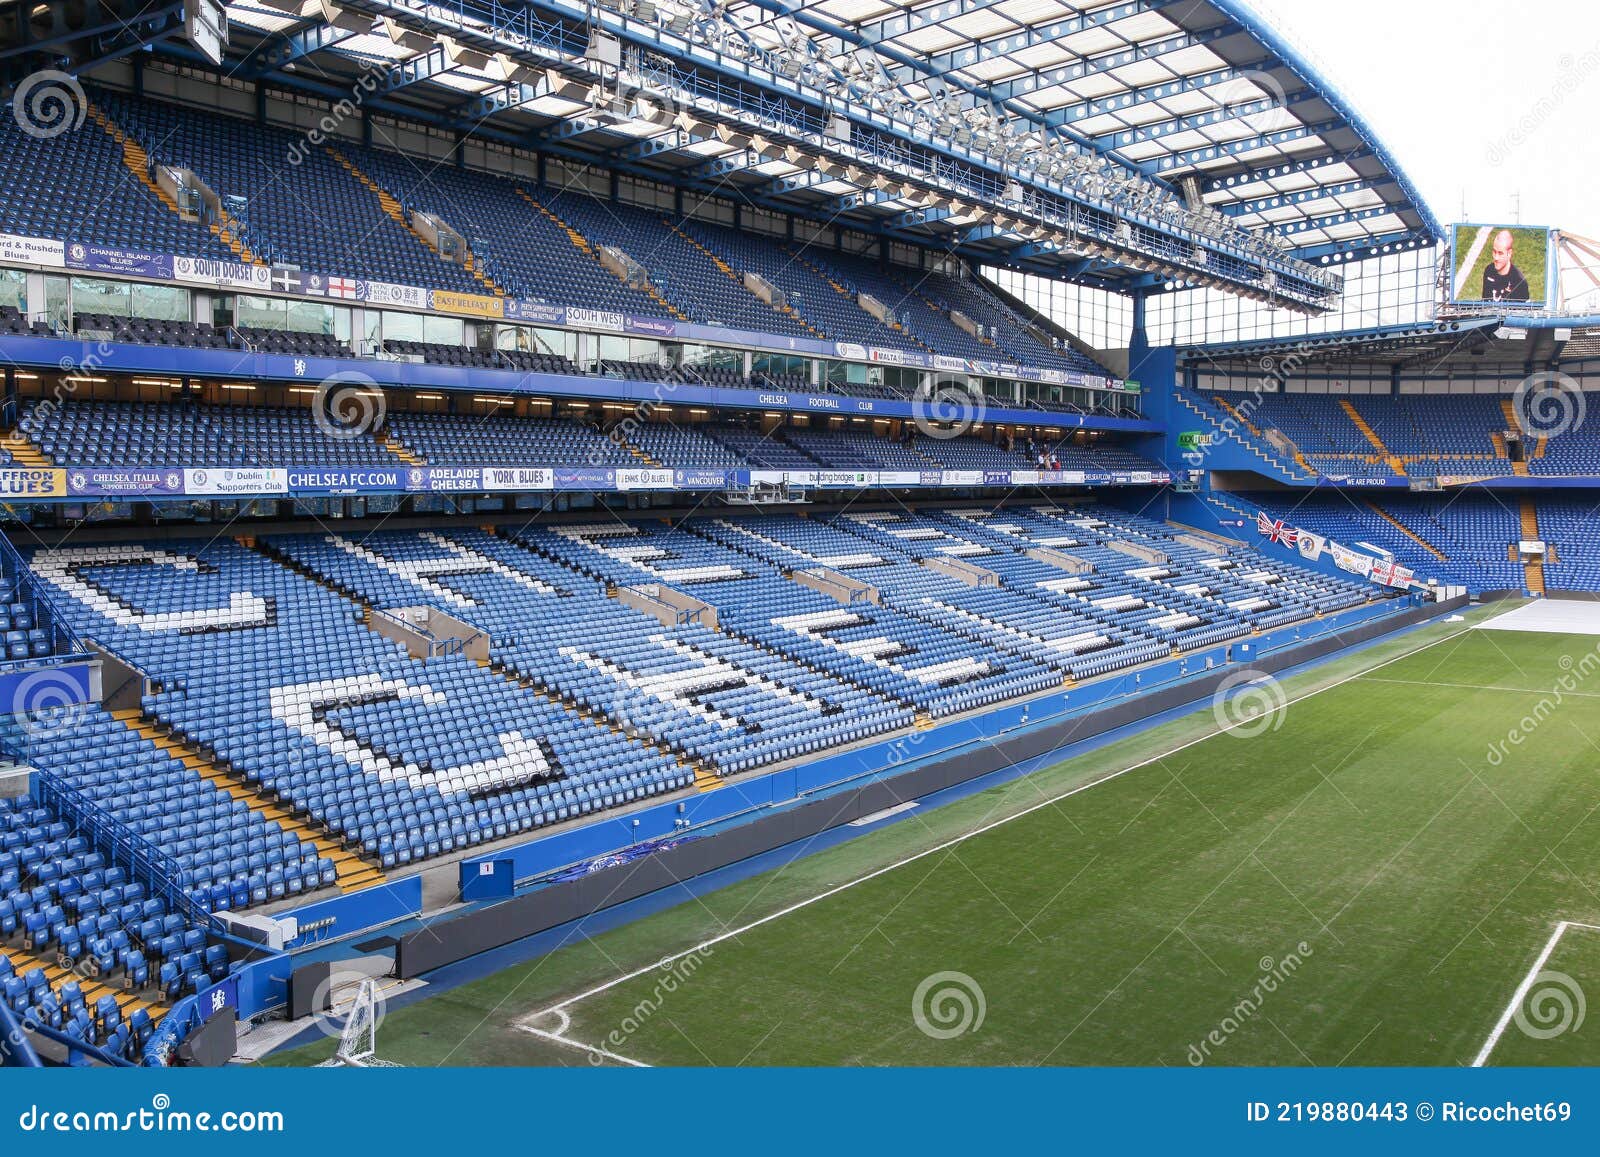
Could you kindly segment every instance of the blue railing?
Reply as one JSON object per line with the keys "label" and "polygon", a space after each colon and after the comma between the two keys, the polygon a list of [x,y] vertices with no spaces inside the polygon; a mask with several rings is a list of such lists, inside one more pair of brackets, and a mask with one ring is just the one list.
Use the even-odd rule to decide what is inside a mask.
{"label": "blue railing", "polygon": [[71,1066],[94,1062],[111,1067],[137,1067],[127,1059],[41,1023],[29,1016],[17,1017],[5,1004],[0,1004],[0,1067],[39,1068],[48,1067],[39,1055],[31,1038],[36,1037],[54,1042],[68,1051],[64,1064]]}
{"label": "blue railing", "polygon": [[154,896],[164,901],[171,910],[182,915],[193,925],[217,934],[222,932],[221,924],[182,885],[183,869],[173,858],[51,772],[36,769],[33,778],[33,795],[40,804],[54,809],[61,818],[70,823],[104,855],[111,864],[122,867],[133,880],[144,884]]}
{"label": "blue railing", "polygon": [[[18,590],[5,602],[21,602],[27,605],[35,625],[46,629],[51,633],[54,654],[61,654],[61,645],[64,641],[70,654],[82,656],[89,653],[87,646],[72,628],[53,599],[36,580],[30,567],[7,537],[0,535],[0,570],[18,577]],[[9,669],[38,663],[40,659],[0,661],[0,669]]]}

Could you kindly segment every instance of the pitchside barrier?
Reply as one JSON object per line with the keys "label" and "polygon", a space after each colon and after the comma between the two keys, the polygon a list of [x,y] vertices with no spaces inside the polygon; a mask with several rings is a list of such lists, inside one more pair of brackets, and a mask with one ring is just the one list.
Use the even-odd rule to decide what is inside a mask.
{"label": "pitchside barrier", "polygon": [[[1133,698],[1102,704],[1089,714],[1053,719],[907,765],[907,770],[810,800],[802,799],[617,866],[599,869],[571,880],[545,885],[511,900],[438,921],[400,938],[396,948],[396,976],[411,978],[687,880],[965,782],[1172,709],[1204,701],[1243,667],[1237,663],[1206,669],[1181,682]],[[1303,642],[1255,654],[1248,666],[1266,675],[1306,663],[1466,606],[1463,597],[1442,603],[1431,603],[1354,623]]]}

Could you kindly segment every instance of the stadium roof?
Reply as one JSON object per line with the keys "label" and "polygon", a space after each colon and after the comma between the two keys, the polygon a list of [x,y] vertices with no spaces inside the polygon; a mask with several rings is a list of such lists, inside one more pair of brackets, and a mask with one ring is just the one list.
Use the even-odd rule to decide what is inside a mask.
{"label": "stadium roof", "polygon": [[1192,177],[1205,201],[1250,228],[1269,229],[1291,240],[1298,253],[1315,258],[1358,242],[1383,243],[1422,233],[1438,240],[1444,233],[1415,188],[1362,119],[1304,57],[1240,0],[935,0],[923,3],[877,0],[734,0],[732,12],[766,21],[787,13],[812,37],[870,46],[889,61],[892,78],[924,87],[931,74],[960,90],[999,101],[1019,117],[1062,133],[1178,189]]}
{"label": "stadium roof", "polygon": [[[1533,352],[1525,341],[1495,341],[1503,334],[1501,317],[1489,317],[1423,322],[1309,336],[1273,338],[1189,347],[1180,352],[1181,362],[1256,373],[1278,373],[1294,376],[1302,367],[1361,364],[1388,367],[1442,367],[1459,357],[1487,358],[1492,362],[1525,363]],[[1545,342],[1544,356],[1552,354]]]}
{"label": "stadium roof", "polygon": [[[1443,232],[1413,187],[1364,122],[1310,64],[1239,0],[730,0],[520,0],[239,0],[226,6],[232,33],[224,74],[338,98],[362,83],[364,107],[704,191],[727,190],[757,205],[958,251],[970,258],[1121,289],[1207,285],[1318,310],[1338,293],[1337,262],[1434,243]],[[857,158],[796,157],[794,125],[807,124],[825,147],[838,132]],[[931,171],[930,162],[958,181],[943,192],[896,181]],[[601,95],[588,79],[609,63],[615,88],[633,77],[634,90]],[[198,54],[164,33],[156,51],[194,62]]]}

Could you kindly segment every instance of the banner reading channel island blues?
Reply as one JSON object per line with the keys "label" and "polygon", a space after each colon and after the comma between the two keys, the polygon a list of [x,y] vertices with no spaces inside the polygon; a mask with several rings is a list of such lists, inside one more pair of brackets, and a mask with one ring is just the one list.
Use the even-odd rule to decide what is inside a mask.
{"label": "banner reading channel island blues", "polygon": [[947,489],[1165,485],[1171,475],[1157,471],[1087,472],[1083,471],[993,470],[868,471],[846,470],[775,471],[758,469],[440,466],[375,465],[362,467],[188,467],[0,468],[0,502],[65,500],[150,501],[179,498],[251,498],[359,496],[381,494],[483,494],[565,491],[598,493],[742,491],[754,486],[786,486],[796,490]]}
{"label": "banner reading channel island blues", "polygon": [[382,307],[426,310],[474,320],[507,321],[652,338],[750,347],[761,350],[926,370],[1095,389],[1137,390],[1137,384],[1083,372],[929,354],[922,352],[741,330],[544,302],[431,289],[308,272],[289,266],[269,266],[120,249],[71,240],[64,242],[0,233],[0,264],[69,269],[265,293],[336,300]]}

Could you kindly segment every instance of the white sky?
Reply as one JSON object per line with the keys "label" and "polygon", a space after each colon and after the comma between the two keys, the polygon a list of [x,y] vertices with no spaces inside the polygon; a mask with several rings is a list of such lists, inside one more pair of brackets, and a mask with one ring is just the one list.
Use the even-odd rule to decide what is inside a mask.
{"label": "white sky", "polygon": [[1307,55],[1362,115],[1444,224],[1462,219],[1463,197],[1468,221],[1514,220],[1519,193],[1522,223],[1560,228],[1593,238],[1600,233],[1600,4],[1594,0],[1317,0],[1250,0],[1251,5]]}

